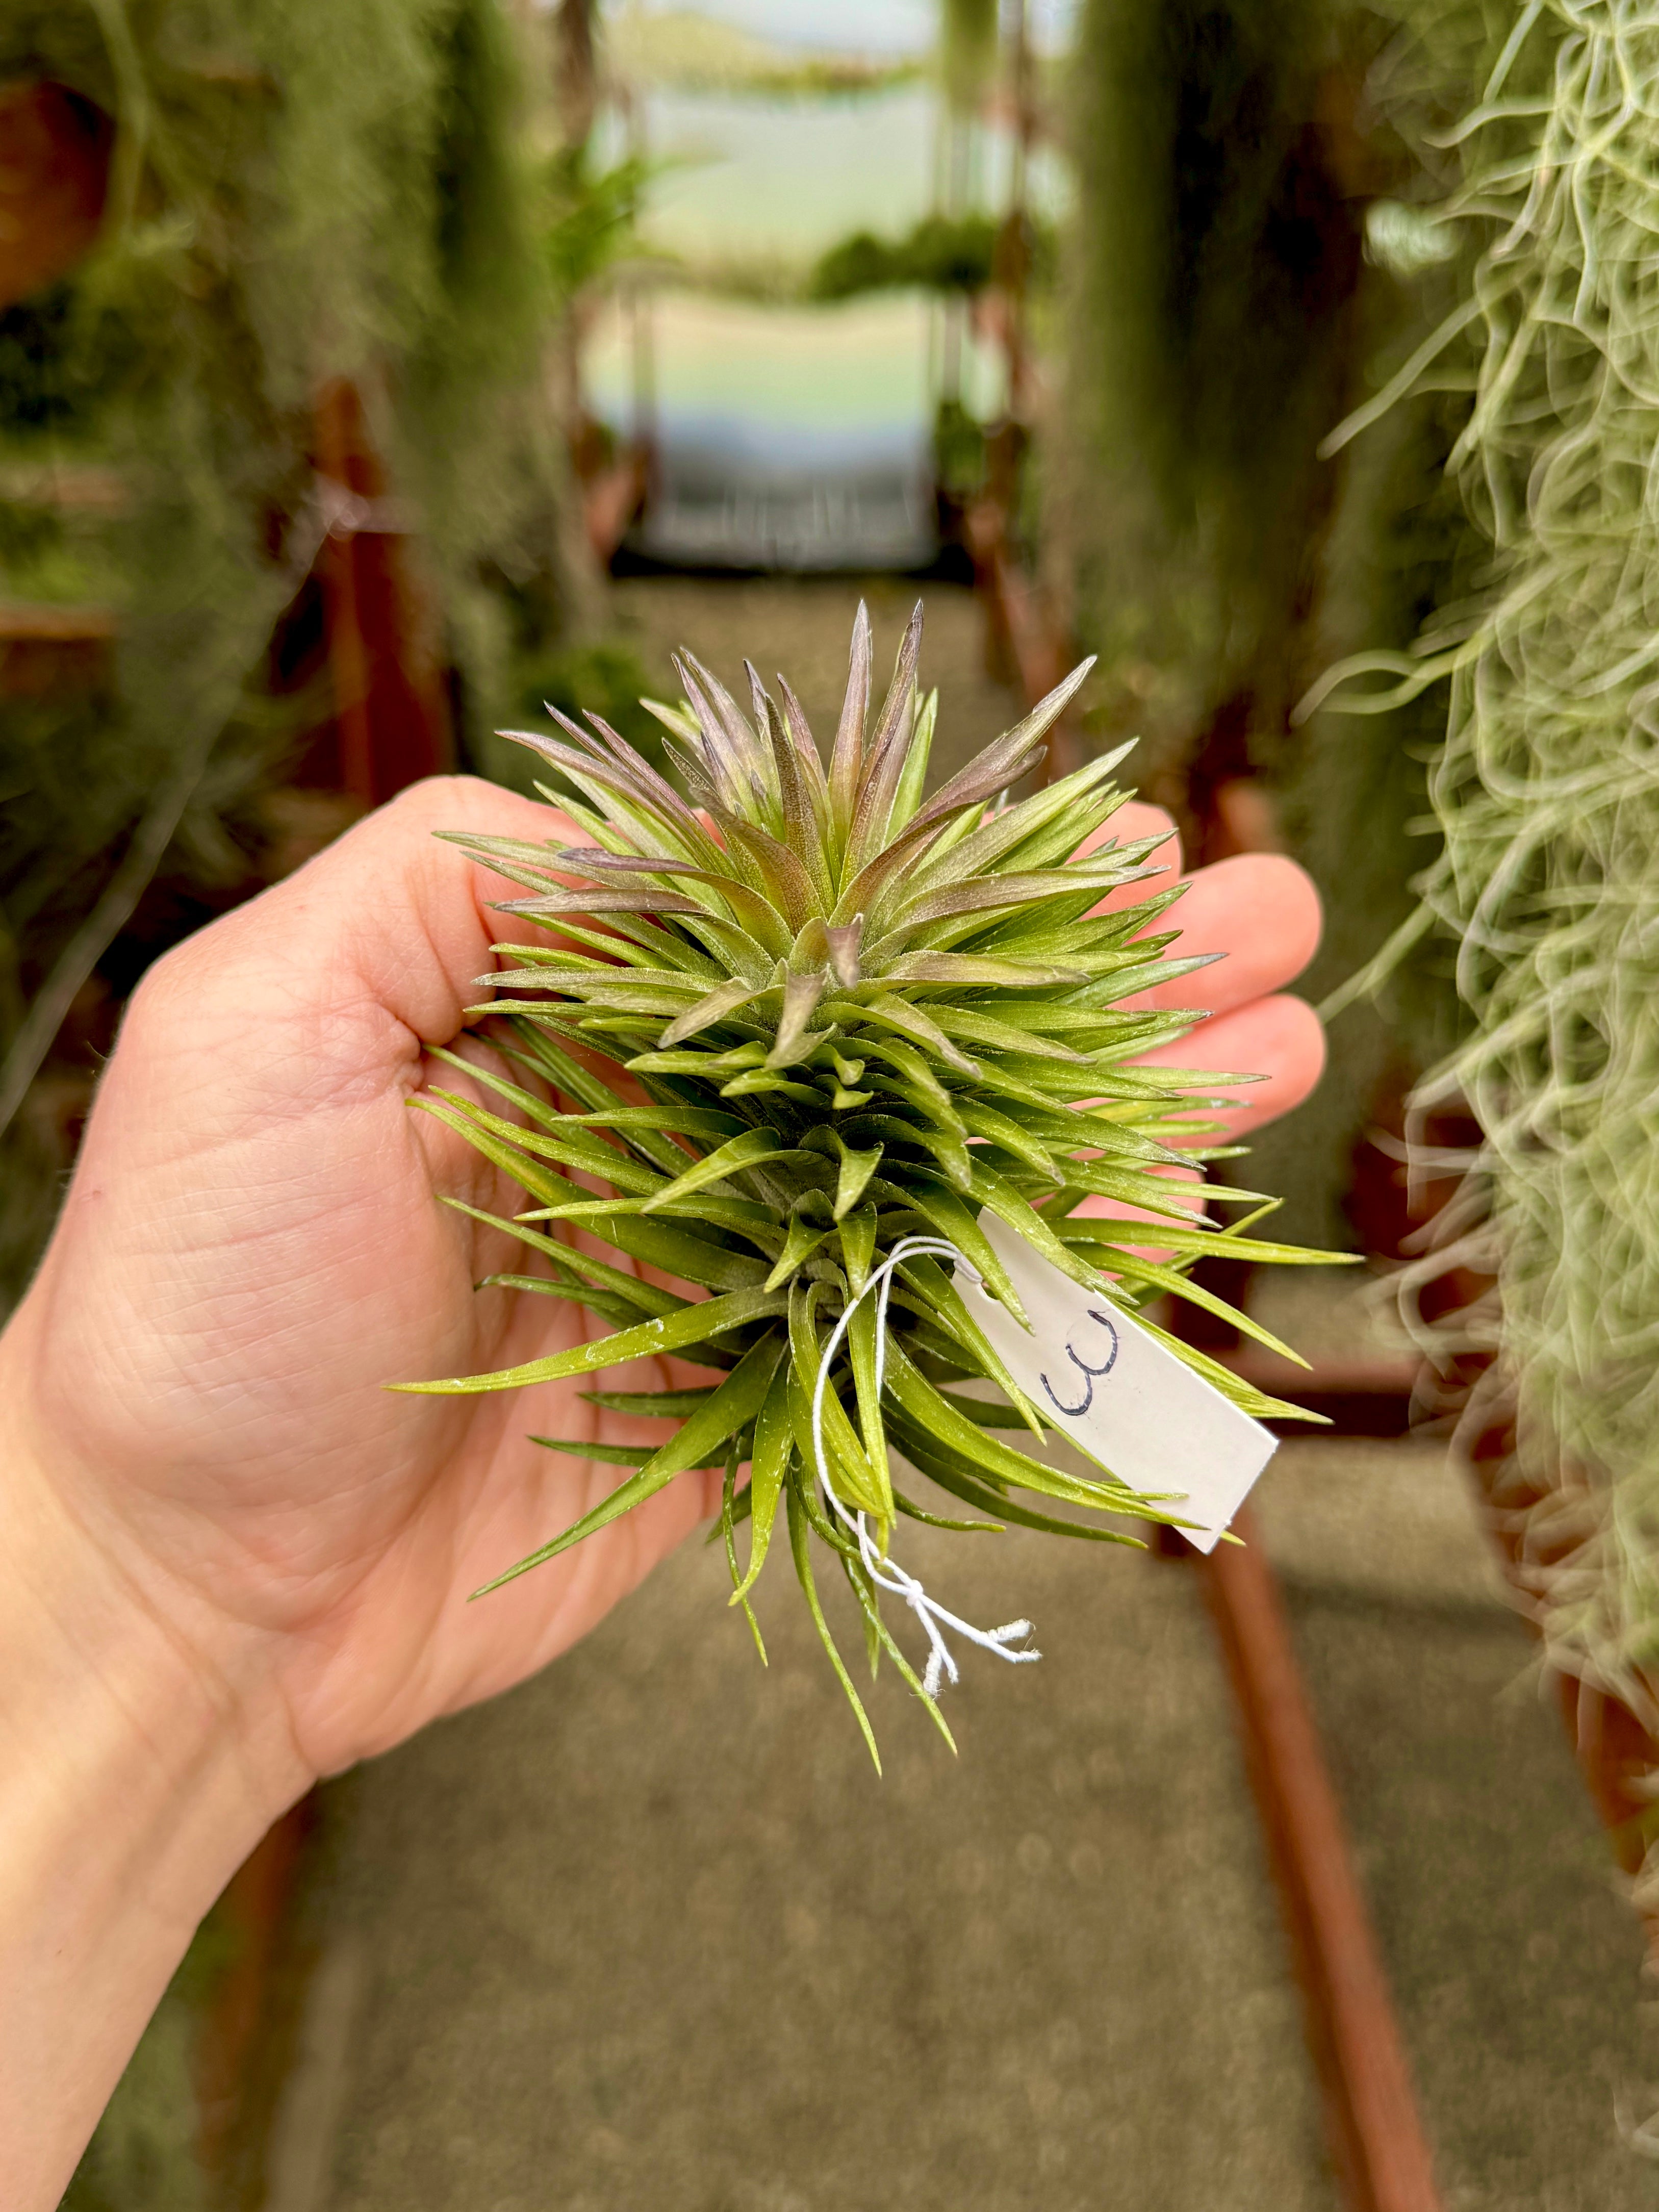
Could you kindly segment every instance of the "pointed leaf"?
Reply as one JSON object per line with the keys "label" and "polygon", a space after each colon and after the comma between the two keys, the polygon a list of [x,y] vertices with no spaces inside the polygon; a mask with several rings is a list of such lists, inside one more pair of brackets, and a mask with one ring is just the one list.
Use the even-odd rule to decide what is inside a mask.
{"label": "pointed leaf", "polygon": [[[576,1394],[583,1401],[639,1418],[685,1419],[714,1395],[715,1385],[679,1390],[667,1389],[648,1392],[582,1391]],[[649,1449],[644,1449],[641,1456],[649,1456]]]}
{"label": "pointed leaf", "polygon": [[888,825],[913,725],[916,668],[922,630],[923,604],[917,601],[901,643],[893,678],[864,760],[847,849],[846,866],[858,868],[887,842]]}
{"label": "pointed leaf", "polygon": [[678,892],[646,888],[637,890],[595,885],[587,889],[548,892],[526,900],[495,902],[496,911],[548,921],[563,915],[696,913],[698,902]]}
{"label": "pointed leaf", "polygon": [[820,910],[820,898],[802,860],[770,833],[717,806],[710,811],[732,849],[741,852],[750,860],[773,908],[781,914],[793,936]]}
{"label": "pointed leaf", "polygon": [[688,745],[696,746],[700,741],[700,732],[694,719],[681,709],[650,697],[641,697],[639,702],[661,726]]}
{"label": "pointed leaf", "polygon": [[643,1209],[647,1214],[659,1210],[669,1201],[682,1199],[762,1160],[781,1149],[778,1136],[770,1129],[753,1129],[729,1140],[690,1167],[672,1182],[656,1191],[647,1201]]}
{"label": "pointed leaf", "polygon": [[891,1481],[878,1378],[877,1316],[875,1301],[868,1298],[854,1309],[847,1339],[859,1416],[858,1429],[878,1495],[884,1508],[878,1516],[882,1528],[878,1539],[884,1550],[887,1533],[894,1515]]}
{"label": "pointed leaf", "polygon": [[[616,1249],[680,1280],[722,1290],[736,1291],[760,1286],[768,1269],[768,1260],[717,1243],[690,1227],[657,1216],[648,1217],[613,1217],[586,1224]],[[580,1267],[582,1255],[572,1251],[569,1264]]]}
{"label": "pointed leaf", "polygon": [[662,1176],[608,1144],[594,1132],[577,1130],[560,1138],[512,1124],[471,1101],[444,1091],[417,1094],[409,1103],[458,1129],[483,1151],[485,1136],[496,1141],[486,1153],[522,1182],[519,1169],[509,1162],[519,1152],[600,1177],[618,1190],[639,1196],[664,1188]]}
{"label": "pointed leaf", "polygon": [[745,1290],[683,1307],[674,1313],[512,1369],[478,1376],[386,1385],[389,1389],[415,1395],[472,1395],[563,1379],[668,1352],[685,1351],[716,1334],[784,1311],[787,1302],[781,1294]]}
{"label": "pointed leaf", "polygon": [[959,1367],[993,1382],[1016,1410],[1032,1435],[1041,1439],[1044,1425],[1042,1417],[1024,1394],[961,1296],[953,1279],[933,1255],[913,1256],[896,1272],[895,1302],[921,1314],[939,1333],[948,1358]]}
{"label": "pointed leaf", "polygon": [[[1003,1496],[982,1480],[976,1479],[960,1462],[954,1461],[935,1449],[924,1429],[899,1417],[894,1420],[895,1440],[908,1460],[938,1486],[1002,1522],[1066,1537],[1146,1548],[1144,1540],[1124,1532],[1085,1522],[1065,1520]],[[1141,1514],[1136,1518],[1162,1518],[1155,1515]]]}
{"label": "pointed leaf", "polygon": [[[834,904],[835,890],[824,837],[827,818],[827,801],[821,766],[807,732],[806,751],[762,686],[751,664],[745,663],[776,765],[782,811],[783,840],[804,866],[811,884],[813,909],[826,911]],[[799,705],[784,684],[785,696],[799,715]]]}
{"label": "pointed leaf", "polygon": [[1110,1216],[1072,1216],[1056,1226],[1068,1241],[1085,1239],[1109,1245],[1148,1246],[1194,1257],[1235,1258],[1245,1261],[1279,1264],[1358,1265],[1364,1257],[1359,1254],[1324,1252],[1236,1235],[1231,1229],[1177,1229]]}
{"label": "pointed leaf", "polygon": [[828,787],[817,745],[802,707],[787,679],[781,672],[776,679],[783,702],[785,723],[797,757],[797,769],[821,817]]}
{"label": "pointed leaf", "polygon": [[872,1269],[878,1230],[878,1216],[874,1207],[866,1207],[842,1218],[838,1223],[841,1248],[851,1291],[854,1296],[861,1292]]}
{"label": "pointed leaf", "polygon": [[880,1615],[876,1589],[862,1562],[842,1557],[842,1565],[864,1618],[872,1680],[876,1674],[878,1653],[885,1651],[907,1686],[921,1701],[953,1755],[958,1747],[936,1699],[911,1666]]}
{"label": "pointed leaf", "polygon": [[908,1192],[911,1204],[979,1273],[1011,1313],[1029,1327],[1017,1290],[993,1246],[978,1224],[977,1214],[955,1194],[924,1175],[916,1178]]}
{"label": "pointed leaf", "polygon": [[1023,1030],[980,1009],[939,1005],[933,1010],[933,1017],[941,1029],[994,1050],[1009,1051],[1075,1064],[1086,1064],[1086,1056],[1029,1030]]}
{"label": "pointed leaf", "polygon": [[[811,1408],[823,1349],[817,1334],[816,1310],[823,1285],[804,1286],[798,1277],[790,1288],[788,1310],[791,1350],[791,1405],[797,1448],[810,1480],[817,1477]],[[876,1485],[860,1441],[834,1384],[826,1386],[822,1402],[823,1439],[830,1479],[837,1494],[847,1506],[880,1515],[884,1501]]]}
{"label": "pointed leaf", "polygon": [[659,1048],[670,1049],[711,1026],[739,1006],[751,1001],[770,986],[753,984],[741,978],[735,978],[717,987],[686,1012],[678,1015],[662,1032]]}
{"label": "pointed leaf", "polygon": [[1079,665],[1014,728],[982,751],[936,793],[921,811],[925,817],[949,812],[971,799],[988,798],[1017,780],[1046,750],[1043,739],[1093,667],[1092,655]]}
{"label": "pointed leaf", "polygon": [[857,1206],[884,1156],[884,1149],[879,1144],[869,1151],[853,1151],[837,1135],[835,1139],[841,1160],[833,1203],[834,1219],[837,1224]]}
{"label": "pointed leaf", "polygon": [[878,1777],[883,1770],[872,1725],[828,1626],[817,1595],[810,1558],[810,1529],[800,1492],[804,1477],[787,1483],[787,1518],[792,1554],[799,1579],[820,1640],[851,1705]]}
{"label": "pointed leaf", "polygon": [[745,1492],[743,1502],[744,1512],[740,1515],[734,1510],[736,1501],[737,1445],[730,1448],[724,1471],[720,1523],[733,1591],[730,1602],[741,1607],[763,1666],[769,1664],[762,1631],[748,1600],[737,1554],[735,1532],[738,1518],[746,1517],[752,1501]]}
{"label": "pointed leaf", "polygon": [[706,776],[711,780],[719,803],[733,811],[741,810],[749,793],[755,738],[727,694],[725,700],[732,718],[729,724],[712,696],[723,689],[692,656],[676,653],[670,658],[699,726],[699,753]]}
{"label": "pointed leaf", "polygon": [[935,1515],[922,1509],[896,1487],[895,1505],[899,1515],[926,1525],[955,1532],[1006,1534],[1003,1524],[995,1520],[980,1519],[967,1521]]}
{"label": "pointed leaf", "polygon": [[981,1073],[977,1064],[960,1049],[938,1024],[919,1008],[895,996],[886,994],[866,1005],[838,1000],[824,1008],[824,1019],[848,1028],[873,1024],[905,1036],[960,1073],[976,1077]]}
{"label": "pointed leaf", "polygon": [[1006,1445],[962,1414],[928,1382],[895,1339],[889,1346],[887,1387],[903,1414],[929,1438],[933,1449],[984,1471],[1000,1483],[1091,1509],[1164,1519],[1158,1501],[1143,1497],[1113,1478],[1104,1484],[1087,1481],[1048,1466]]}
{"label": "pointed leaf", "polygon": [[837,840],[837,865],[852,822],[863,766],[864,730],[868,709],[871,670],[871,638],[867,609],[861,599],[854,619],[848,684],[831,758],[829,785],[831,823]]}
{"label": "pointed leaf", "polygon": [[921,805],[938,716],[939,694],[936,689],[930,690],[920,702],[889,819],[889,836],[893,836],[908,823]]}
{"label": "pointed leaf", "polygon": [[[1015,1120],[979,1102],[959,1097],[955,1104],[966,1128],[1030,1165],[1036,1171],[1058,1184],[1063,1180],[1058,1164],[1046,1146]],[[1081,1130],[1071,1138],[1073,1144],[1085,1141]]]}
{"label": "pointed leaf", "polygon": [[863,915],[856,913],[848,923],[841,924],[826,923],[824,931],[830,968],[843,988],[854,988],[860,979],[860,951],[863,932]]}
{"label": "pointed leaf", "polygon": [[[978,875],[1022,848],[1057,819],[1065,824],[1067,850],[1074,851],[1095,824],[1085,820],[1096,796],[1108,816],[1122,801],[1109,787],[1110,772],[1132,747],[1125,745],[1092,761],[1001,812],[988,817],[955,846],[952,866],[964,875]],[[937,865],[930,857],[918,872],[923,883],[933,878]],[[1080,824],[1074,834],[1071,827],[1074,820]]]}
{"label": "pointed leaf", "polygon": [[582,1304],[617,1328],[629,1326],[658,1310],[648,1300],[634,1298],[582,1283],[509,1273],[498,1273],[483,1277],[476,1286],[479,1291],[499,1287]]}
{"label": "pointed leaf", "polygon": [[676,1476],[708,1462],[708,1457],[755,1417],[764,1398],[784,1350],[783,1333],[774,1331],[750,1348],[727,1378],[682,1426],[678,1434],[654,1452],[620,1488],[558,1536],[472,1593],[481,1597],[566,1551],[666,1486]]}
{"label": "pointed leaf", "polygon": [[806,1258],[833,1233],[832,1227],[812,1222],[799,1212],[792,1217],[783,1249],[765,1282],[768,1290],[777,1289],[796,1273]]}
{"label": "pointed leaf", "polygon": [[732,1604],[746,1596],[763,1568],[794,1441],[788,1410],[787,1378],[781,1368],[775,1373],[765,1401],[756,1419],[751,1458],[750,1491],[752,1533],[749,1570],[733,1594]]}
{"label": "pointed leaf", "polygon": [[827,978],[821,973],[790,974],[786,980],[775,1043],[766,1059],[765,1066],[775,1070],[789,1066],[813,1048],[807,1027],[826,988]]}
{"label": "pointed leaf", "polygon": [[636,1470],[651,1456],[651,1448],[610,1445],[583,1439],[563,1439],[533,1434],[527,1439],[538,1446],[571,1456],[585,1459],[597,1464],[623,1465]]}
{"label": "pointed leaf", "polygon": [[1034,1251],[1086,1289],[1103,1289],[1104,1285],[1100,1272],[1060,1241],[1051,1224],[1028,1203],[1008,1179],[984,1165],[982,1158],[975,1158],[973,1170],[973,1194],[1009,1227],[1019,1234]]}
{"label": "pointed leaf", "polygon": [[1090,980],[1083,971],[956,952],[903,953],[885,969],[884,980],[890,984],[934,984],[968,988],[1049,989],[1083,985]]}

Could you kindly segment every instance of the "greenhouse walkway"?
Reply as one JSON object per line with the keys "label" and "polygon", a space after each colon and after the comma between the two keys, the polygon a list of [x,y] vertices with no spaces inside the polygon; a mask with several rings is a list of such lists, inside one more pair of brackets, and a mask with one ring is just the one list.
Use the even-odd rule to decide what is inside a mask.
{"label": "greenhouse walkway", "polygon": [[[760,1668],[715,1551],[689,1547],[581,1647],[520,1692],[447,1723],[331,1789],[305,1917],[319,1960],[276,2130],[270,2212],[1338,2212],[1318,2096],[1229,1698],[1195,1577],[1174,1562],[1015,1534],[984,1546],[908,1528],[905,1559],[969,1619],[1032,1615],[1045,1657],[1034,1669],[970,1664],[948,1708],[963,1750],[953,1761],[902,1690],[884,1679],[872,1704],[888,1768],[878,1782],[795,1596],[779,1581],[759,1607],[773,1663]],[[1531,1685],[1529,1641],[1503,1607],[1457,1480],[1433,1445],[1292,1443],[1267,1473],[1261,1504],[1398,1999],[1449,2212],[1632,2212],[1654,2202],[1655,2171],[1620,2136],[1659,2106],[1659,2072],[1639,2014],[1639,1946],[1556,1721]],[[763,638],[820,711],[838,690],[850,587],[653,582],[626,586],[624,607],[647,641],[687,635],[729,681],[739,652]],[[1015,702],[978,678],[978,614],[964,594],[931,591],[933,670],[949,665],[941,720],[966,751],[1009,720]],[[1289,1329],[1342,1334],[1348,1307],[1305,1278]],[[878,630],[892,635],[898,593],[884,586]]]}

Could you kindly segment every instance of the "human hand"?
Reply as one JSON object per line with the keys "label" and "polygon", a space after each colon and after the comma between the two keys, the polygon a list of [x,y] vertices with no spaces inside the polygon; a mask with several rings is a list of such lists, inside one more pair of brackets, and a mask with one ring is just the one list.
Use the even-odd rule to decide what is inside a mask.
{"label": "human hand", "polygon": [[[1221,953],[1214,964],[1121,1003],[1133,1008],[1194,1009],[1207,1018],[1182,1040],[1146,1054],[1147,1064],[1255,1075],[1261,1079],[1233,1093],[1223,1112],[1227,1142],[1237,1141],[1301,1103],[1316,1087],[1326,1063],[1324,1030],[1312,1006],[1284,989],[1308,966],[1317,947],[1322,922],[1318,893],[1304,869],[1280,854],[1248,853],[1224,860],[1185,876],[1183,894],[1158,927],[1181,931],[1171,957]],[[1168,812],[1143,802],[1129,801],[1083,849],[1111,837],[1125,842],[1164,833],[1166,840],[1151,857],[1164,872],[1158,879],[1114,895],[1113,904],[1149,896],[1182,875],[1181,842]]]}
{"label": "human hand", "polygon": [[[493,941],[515,934],[486,904],[501,886],[433,830],[469,828],[544,839],[558,828],[544,809],[482,783],[452,780],[408,792],[289,879],[178,948],[145,978],[100,1089],[63,1218],[36,1282],[0,1344],[0,1410],[5,1416],[0,1652],[12,1695],[0,1717],[0,1823],[13,1840],[0,1875],[0,2197],[21,2207],[51,2203],[198,1917],[265,1825],[311,1782],[534,1671],[587,1629],[716,1503],[708,1476],[690,1475],[539,1571],[470,1607],[466,1593],[577,1517],[614,1486],[614,1469],[545,1453],[529,1440],[535,1429],[607,1443],[658,1442],[660,1430],[587,1407],[569,1382],[501,1396],[403,1396],[382,1383],[514,1365],[594,1333],[582,1308],[473,1283],[521,1260],[513,1242],[434,1202],[442,1194],[509,1215],[520,1202],[470,1146],[408,1102],[427,1082],[462,1088],[426,1051],[456,1040]],[[1234,956],[1171,988],[1175,1002],[1215,1006],[1199,1058],[1265,1074],[1237,1117],[1254,1123],[1297,1101],[1318,1073],[1317,1023],[1275,993],[1306,961],[1318,927],[1311,887],[1287,861],[1240,860],[1200,872],[1176,915],[1195,947]],[[1146,835],[1160,818],[1138,807],[1113,824],[1120,836]]]}
{"label": "human hand", "polygon": [[64,1512],[149,1609],[171,1621],[209,1673],[246,1668],[295,1765],[272,1784],[274,1798],[398,1741],[424,1722],[520,1680],[580,1635],[710,1508],[705,1478],[690,1478],[533,1579],[469,1607],[467,1593],[595,1503],[616,1480],[611,1467],[556,1457],[530,1442],[532,1429],[621,1444],[660,1440],[660,1427],[597,1411],[568,1382],[507,1397],[433,1398],[387,1393],[385,1382],[513,1365],[604,1330],[583,1308],[474,1282],[524,1262],[517,1243],[434,1201],[441,1194],[509,1217],[524,1200],[453,1132],[408,1104],[423,1086],[468,1087],[424,1048],[456,1042],[495,940],[538,933],[487,908],[514,889],[432,836],[439,828],[572,835],[547,809],[482,783],[459,780],[424,783],[362,823],[298,874],[173,951],[143,981],[100,1091],[58,1235],[3,1350],[6,1388]]}
{"label": "human hand", "polygon": [[[394,1744],[426,1720],[509,1686],[578,1638],[715,1504],[716,1476],[689,1476],[533,1577],[469,1607],[465,1594],[586,1510],[615,1483],[610,1468],[554,1456],[529,1441],[532,1430],[620,1443],[651,1441],[659,1431],[581,1403],[574,1383],[456,1400],[389,1395],[382,1382],[500,1368],[556,1351],[596,1329],[582,1308],[473,1283],[521,1261],[502,1236],[433,1202],[440,1194],[510,1216],[517,1196],[461,1138],[408,1102],[426,1084],[456,1085],[424,1048],[454,1042],[495,939],[537,933],[487,908],[507,887],[430,832],[486,828],[544,838],[557,829],[544,808],[475,781],[432,781],[402,796],[288,881],[176,949],[144,979],[101,1089],[58,1237],[3,1349],[14,1395],[66,1511],[150,1604],[199,1642],[206,1667],[227,1638],[257,1658],[307,1778]],[[1289,860],[1251,855],[1200,872],[1176,910],[1185,951],[1227,950],[1229,958],[1149,996],[1149,1003],[1205,1004],[1216,1018],[1156,1058],[1261,1073],[1232,1118],[1255,1127],[1311,1089],[1323,1050],[1317,1020],[1303,1002],[1273,994],[1312,953],[1319,914],[1309,879]],[[1133,802],[1109,826],[1121,838],[1151,835],[1168,819]]]}

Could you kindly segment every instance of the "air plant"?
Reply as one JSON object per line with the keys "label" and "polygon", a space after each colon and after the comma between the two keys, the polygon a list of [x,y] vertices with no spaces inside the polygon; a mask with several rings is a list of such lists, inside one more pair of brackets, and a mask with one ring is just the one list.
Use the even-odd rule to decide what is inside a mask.
{"label": "air plant", "polygon": [[[1218,1309],[1188,1270],[1209,1252],[1265,1261],[1310,1256],[1207,1222],[1193,1164],[1214,1156],[1212,1091],[1241,1079],[1134,1064],[1199,1018],[1120,1005],[1205,963],[1170,957],[1172,886],[1105,911],[1106,894],[1158,876],[1153,837],[1082,848],[1122,802],[1113,753],[1013,804],[1007,793],[1044,758],[1045,736],[1085,678],[1087,664],[930,797],[925,788],[938,697],[918,693],[919,606],[873,726],[868,726],[872,645],[860,607],[844,703],[826,770],[796,696],[781,678],[775,702],[750,666],[752,719],[692,655],[678,661],[684,704],[650,702],[694,806],[594,714],[588,731],[556,714],[562,737],[506,732],[544,756],[566,787],[545,792],[590,842],[453,839],[532,894],[501,908],[546,926],[546,944],[502,946],[486,1016],[526,1083],[466,1065],[511,1114],[444,1091],[418,1099],[522,1186],[532,1206],[502,1227],[540,1255],[542,1272],[490,1279],[589,1306],[615,1333],[509,1370],[413,1387],[477,1393],[589,1375],[662,1352],[689,1358],[716,1377],[701,1388],[588,1394],[596,1404],[673,1425],[655,1450],[539,1437],[547,1448],[627,1468],[615,1492],[487,1589],[556,1557],[694,1468],[724,1467],[720,1527],[738,1606],[749,1607],[780,1522],[811,1614],[872,1750],[875,1740],[819,1601],[813,1547],[843,1573],[862,1619],[872,1668],[884,1652],[944,1729],[934,1693],[956,1672],[945,1628],[1016,1659],[1027,1624],[977,1632],[930,1601],[889,1548],[900,1518],[976,1531],[1025,1527],[1093,1542],[1133,1543],[1135,1524],[1181,1521],[1180,1498],[1146,1498],[1109,1472],[1065,1472],[1007,1439],[1046,1429],[963,1303],[949,1262],[957,1256],[1020,1319],[1017,1290],[980,1221],[985,1212],[1070,1279],[1124,1309],[1249,1413],[1291,1413],[1163,1328],[1146,1306],[1167,1292]],[[899,1595],[929,1636],[927,1674],[919,1678],[883,1616],[882,1595]],[[916,1500],[907,1469],[921,1475],[975,1518],[943,1516]],[[588,1238],[654,1272],[651,1279],[592,1255]],[[655,1272],[708,1296],[662,1287]]]}
{"label": "air plant", "polygon": [[[1458,1196],[1439,1218],[1433,1247],[1405,1272],[1408,1301],[1436,1285],[1434,1325],[1416,1311],[1424,1341],[1454,1376],[1481,1370],[1462,1425],[1484,1456],[1505,1440],[1491,1479],[1529,1613],[1559,1674],[1612,1692],[1655,1737],[1659,1729],[1659,1157],[1652,1138],[1659,1072],[1659,777],[1656,773],[1659,515],[1651,485],[1659,421],[1659,8],[1515,0],[1496,10],[1414,8],[1377,96],[1423,149],[1426,216],[1462,251],[1455,304],[1392,379],[1326,441],[1333,451],[1416,389],[1467,392],[1467,414],[1448,465],[1468,510],[1480,589],[1434,611],[1411,653],[1366,652],[1328,672],[1318,690],[1350,713],[1387,712],[1449,679],[1443,739],[1429,783],[1442,848],[1415,885],[1422,902],[1344,997],[1380,983],[1417,939],[1452,943],[1468,1033],[1416,1093],[1419,1109],[1466,1102],[1480,1130]],[[1644,1893],[1659,1891],[1659,1823],[1648,1819]],[[1447,1288],[1486,1279],[1492,1290],[1449,1311]],[[1428,1149],[1422,1169],[1443,1179],[1449,1161]]]}

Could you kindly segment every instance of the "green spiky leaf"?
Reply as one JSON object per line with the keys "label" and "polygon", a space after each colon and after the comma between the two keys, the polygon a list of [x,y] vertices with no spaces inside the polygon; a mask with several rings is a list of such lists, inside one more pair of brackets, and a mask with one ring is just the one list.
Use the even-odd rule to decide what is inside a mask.
{"label": "green spiky leaf", "polygon": [[[1109,892],[1158,878],[1157,840],[1097,841],[1121,801],[1115,754],[1011,804],[1086,667],[929,797],[924,783],[938,702],[916,690],[921,609],[905,633],[892,683],[872,717],[870,628],[860,609],[843,708],[825,766],[794,694],[780,680],[781,707],[750,668],[750,714],[690,654],[678,661],[684,702],[659,708],[691,804],[600,720],[516,737],[545,756],[578,798],[544,844],[469,834],[457,842],[524,890],[504,910],[547,924],[546,945],[500,947],[510,996],[478,1011],[526,1081],[446,1055],[495,1094],[489,1109],[456,1091],[416,1101],[466,1138],[534,1201],[513,1227],[539,1259],[535,1271],[492,1279],[592,1309],[616,1333],[500,1373],[401,1387],[471,1393],[589,1376],[649,1356],[677,1353],[726,1378],[707,1385],[584,1393],[600,1409],[680,1423],[658,1447],[538,1441],[629,1470],[611,1497],[496,1580],[558,1555],[694,1467],[725,1466],[720,1523],[738,1607],[747,1613],[781,1509],[800,1589],[874,1755],[874,1735],[831,1632],[811,1562],[815,1543],[843,1570],[872,1665],[884,1654],[933,1710],[939,1658],[918,1679],[882,1612],[904,1584],[884,1551],[898,1516],[989,1534],[1012,1525],[1121,1544],[1144,1522],[1180,1522],[1179,1503],[1059,1471],[1015,1444],[1045,1434],[933,1253],[903,1256],[889,1285],[885,1341],[866,1286],[904,1238],[946,1239],[1018,1315],[1014,1287],[979,1224],[984,1210],[1071,1279],[1130,1305],[1158,1293],[1226,1310],[1187,1277],[1207,1251],[1262,1261],[1322,1257],[1208,1225],[1194,1182],[1170,1177],[1214,1134],[1213,1094],[1242,1079],[1136,1065],[1198,1017],[1124,1010],[1121,1002],[1204,964],[1170,957],[1171,889],[1103,910]],[[932,1515],[893,1483],[895,1454],[981,1519]],[[1286,1410],[1162,1330],[1161,1339],[1249,1411]],[[594,1259],[591,1242],[609,1243],[623,1264]],[[1118,1211],[1076,1217],[1085,1197]],[[641,1261],[676,1285],[640,1279]]]}

